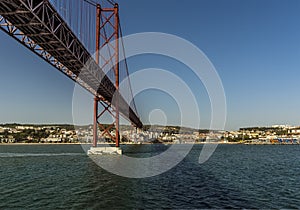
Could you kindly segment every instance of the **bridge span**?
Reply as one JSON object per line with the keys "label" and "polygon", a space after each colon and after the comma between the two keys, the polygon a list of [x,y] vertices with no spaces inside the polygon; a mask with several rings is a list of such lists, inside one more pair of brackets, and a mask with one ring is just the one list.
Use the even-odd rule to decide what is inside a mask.
{"label": "bridge span", "polygon": [[[119,93],[119,65],[118,61],[119,57],[119,26],[118,5],[116,4],[111,8],[101,8],[100,4],[95,5],[96,16],[92,22],[95,28],[96,34],[96,56],[92,56],[93,53],[88,50],[83,42],[75,33],[49,0],[0,0],[0,28],[3,31],[61,72],[71,79],[79,84],[95,96],[94,131],[94,146],[97,146],[97,125],[104,129],[103,134],[109,133],[109,130],[105,130],[99,121],[98,104],[99,100],[103,105],[105,111],[112,109],[116,120],[109,128],[110,130],[114,125],[117,133],[115,137],[117,148],[119,145],[119,113],[132,123],[136,128],[142,128],[143,125],[137,113]],[[115,75],[115,81],[108,77],[103,68],[99,63],[99,59],[103,55],[99,55],[99,51],[113,40],[117,43],[113,48],[113,55],[106,60],[106,64],[113,59],[118,62],[111,67]],[[112,27],[113,33],[108,38],[104,27]],[[88,4],[88,1],[80,0],[80,4]],[[114,97],[117,98],[116,102],[112,102]],[[104,38],[103,45],[99,42]],[[83,21],[89,21],[87,18]]]}

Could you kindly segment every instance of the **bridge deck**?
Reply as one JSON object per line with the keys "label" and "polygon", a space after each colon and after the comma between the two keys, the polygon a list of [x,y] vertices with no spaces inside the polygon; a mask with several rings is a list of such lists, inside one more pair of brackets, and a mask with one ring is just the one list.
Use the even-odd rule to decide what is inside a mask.
{"label": "bridge deck", "polygon": [[[55,9],[48,1],[42,0],[0,0],[0,28],[20,42],[70,78],[80,84],[93,94],[104,99],[108,103],[112,103],[113,97],[116,92],[116,88],[109,78],[105,74],[90,54]],[[142,127],[142,123],[136,114],[122,96],[119,96],[119,107],[120,113],[137,127]]]}

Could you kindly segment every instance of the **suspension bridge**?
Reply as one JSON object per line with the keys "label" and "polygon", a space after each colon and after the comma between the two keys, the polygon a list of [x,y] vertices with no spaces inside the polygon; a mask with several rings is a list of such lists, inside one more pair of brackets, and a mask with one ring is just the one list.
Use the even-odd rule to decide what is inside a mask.
{"label": "suspension bridge", "polygon": [[[120,145],[120,137],[119,133],[120,115],[129,121],[137,128],[142,128],[143,125],[137,112],[131,88],[130,80],[127,80],[128,96],[125,97],[119,93],[119,83],[129,75],[128,66],[126,58],[119,15],[119,8],[118,4],[111,0],[107,0],[102,2],[93,0],[0,0],[0,28],[3,31],[55,68],[90,92],[94,97],[94,117],[93,148],[97,147],[98,138],[105,135],[114,140],[117,149]],[[104,126],[101,122],[104,113],[109,113],[114,119],[112,124],[108,126]],[[111,129],[115,129],[115,134],[110,133]],[[103,108],[101,112],[99,110],[99,104]],[[120,63],[120,55],[123,59]]]}

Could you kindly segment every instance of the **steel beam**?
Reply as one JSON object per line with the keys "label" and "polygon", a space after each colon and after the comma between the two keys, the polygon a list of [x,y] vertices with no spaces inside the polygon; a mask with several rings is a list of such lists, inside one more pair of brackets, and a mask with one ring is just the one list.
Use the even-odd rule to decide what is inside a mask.
{"label": "steel beam", "polygon": [[[101,98],[109,105],[112,101],[113,96],[116,91],[116,87],[105,74],[83,45],[48,0],[0,0],[0,29],[12,37],[20,43],[32,51],[74,81],[78,83],[90,92],[96,97]],[[124,98],[119,96],[119,109],[120,113],[132,122],[138,127],[142,127],[141,121],[127,103]]]}

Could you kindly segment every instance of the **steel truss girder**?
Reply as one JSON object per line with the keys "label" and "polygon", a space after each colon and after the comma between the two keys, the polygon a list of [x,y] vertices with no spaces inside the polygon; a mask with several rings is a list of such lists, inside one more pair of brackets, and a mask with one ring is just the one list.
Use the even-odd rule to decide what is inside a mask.
{"label": "steel truss girder", "polygon": [[[38,45],[47,51],[55,56],[57,60],[61,61],[62,64],[76,75],[81,77],[84,81],[87,77],[93,79],[85,82],[90,84],[91,88],[98,88],[104,98],[108,101],[115,90],[113,85],[94,61],[91,56],[64,21],[48,1],[38,0],[4,0],[0,2],[0,13],[5,19],[14,25],[18,24],[19,25],[18,29],[25,35],[34,41]],[[10,8],[11,11],[1,11],[2,5],[6,5],[6,8]],[[54,41],[58,41],[58,44],[43,44],[50,41]],[[73,62],[69,60],[77,60],[77,64],[75,67]],[[33,25],[28,25],[28,22],[36,23]],[[2,15],[8,12],[10,12],[10,15]],[[19,13],[13,13],[13,11],[19,11]],[[86,67],[87,62],[89,65]]]}
{"label": "steel truss girder", "polygon": [[[90,54],[67,25],[63,19],[49,2],[48,0],[0,0],[0,28],[5,32],[63,73],[73,80],[80,84],[95,96],[103,99],[107,104],[111,103],[116,90],[115,86],[96,63]],[[136,127],[142,127],[142,123],[121,95],[119,101],[121,114],[134,123]]]}
{"label": "steel truss girder", "polygon": [[90,86],[80,79],[77,75],[73,74],[74,73],[65,67],[65,66],[49,53],[42,48],[27,36],[25,35],[9,22],[4,18],[0,15],[0,25],[1,29],[11,36],[30,50],[32,51],[44,60],[63,73],[69,77],[69,78],[78,83],[83,87],[89,91],[94,94],[97,94]]}

